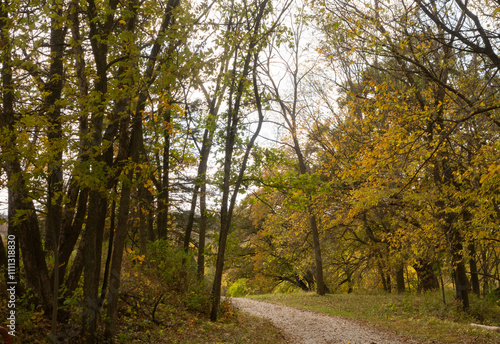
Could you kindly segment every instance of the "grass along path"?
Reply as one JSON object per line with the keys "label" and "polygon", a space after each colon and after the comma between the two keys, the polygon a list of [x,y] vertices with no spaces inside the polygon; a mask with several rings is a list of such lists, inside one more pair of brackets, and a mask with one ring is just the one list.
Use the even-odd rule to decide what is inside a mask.
{"label": "grass along path", "polygon": [[[472,299],[471,316],[459,311],[455,303],[451,301],[444,305],[439,293],[431,293],[423,295],[405,294],[400,295],[390,294],[334,294],[321,297],[313,293],[295,293],[251,296],[252,299],[270,302],[337,316],[360,320],[365,323],[373,325],[380,329],[400,335],[407,336],[424,343],[496,344],[500,343],[500,333],[476,328],[469,323],[479,323],[496,326],[500,326],[500,306],[486,300]],[[446,300],[453,300],[451,293]]]}
{"label": "grass along path", "polygon": [[401,344],[422,344],[419,342],[403,336],[397,336],[391,333],[375,328],[371,325],[343,317],[335,316],[331,316],[307,310],[302,310],[292,307],[244,298],[233,298],[232,301],[239,309],[250,314],[270,320],[275,326],[282,330],[287,339],[287,343],[300,344]]}

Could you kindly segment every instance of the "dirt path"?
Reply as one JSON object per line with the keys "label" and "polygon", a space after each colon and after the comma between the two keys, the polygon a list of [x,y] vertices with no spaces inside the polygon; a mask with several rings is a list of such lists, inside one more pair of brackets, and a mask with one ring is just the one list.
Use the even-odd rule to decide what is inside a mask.
{"label": "dirt path", "polygon": [[295,309],[295,308],[242,298],[232,298],[233,302],[236,307],[242,311],[256,316],[268,319],[276,326],[281,329],[291,344],[397,344],[404,343],[419,344],[417,342],[372,328],[367,325],[362,325],[354,321],[343,318],[315,313],[310,311]]}

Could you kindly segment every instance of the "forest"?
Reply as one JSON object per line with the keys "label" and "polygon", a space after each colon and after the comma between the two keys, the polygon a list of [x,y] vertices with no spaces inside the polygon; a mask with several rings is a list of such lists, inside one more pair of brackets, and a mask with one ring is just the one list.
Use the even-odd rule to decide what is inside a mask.
{"label": "forest", "polygon": [[0,325],[17,311],[15,326],[21,332],[22,308],[44,319],[51,342],[62,341],[61,334],[84,343],[117,342],[125,313],[143,312],[156,323],[170,310],[167,299],[175,295],[179,305],[217,321],[225,311],[224,296],[305,290],[321,295],[367,289],[398,293],[453,289],[459,309],[468,313],[471,299],[500,295],[500,0],[24,0],[0,0],[0,203],[5,210],[0,224],[8,228],[0,237],[0,304],[3,310]]}

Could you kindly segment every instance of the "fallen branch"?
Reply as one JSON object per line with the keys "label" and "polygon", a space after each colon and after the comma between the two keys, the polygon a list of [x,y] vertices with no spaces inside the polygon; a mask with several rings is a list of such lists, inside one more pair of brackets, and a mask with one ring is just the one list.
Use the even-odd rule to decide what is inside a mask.
{"label": "fallen branch", "polygon": [[500,327],[493,326],[489,326],[477,324],[471,323],[470,326],[477,327],[482,329],[489,330],[493,331],[500,332]]}

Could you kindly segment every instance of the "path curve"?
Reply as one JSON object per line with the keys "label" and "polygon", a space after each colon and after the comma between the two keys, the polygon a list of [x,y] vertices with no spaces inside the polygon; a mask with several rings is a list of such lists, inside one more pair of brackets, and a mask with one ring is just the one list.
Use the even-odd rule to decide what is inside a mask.
{"label": "path curve", "polygon": [[416,341],[381,331],[345,318],[321,314],[310,311],[243,298],[232,298],[232,302],[239,310],[259,317],[268,319],[276,326],[281,329],[291,344],[399,344],[404,343],[419,344]]}

